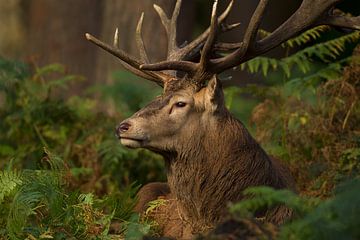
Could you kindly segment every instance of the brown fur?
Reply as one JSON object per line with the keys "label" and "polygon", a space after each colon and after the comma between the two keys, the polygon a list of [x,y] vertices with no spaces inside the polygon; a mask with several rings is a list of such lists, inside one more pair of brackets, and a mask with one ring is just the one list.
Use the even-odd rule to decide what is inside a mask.
{"label": "brown fur", "polygon": [[287,188],[287,181],[279,168],[272,161],[255,141],[251,137],[241,123],[231,117],[231,115],[227,115],[216,123],[208,123],[215,125],[210,127],[211,131],[200,131],[204,134],[196,136],[196,142],[184,147],[184,152],[175,156],[171,156],[168,172],[168,180],[171,191],[176,195],[178,200],[183,207],[184,217],[188,219],[195,232],[201,232],[206,229],[211,228],[224,217],[227,203],[239,201],[243,197],[241,193],[244,189],[250,186],[264,185],[271,186],[275,188]]}
{"label": "brown fur", "polygon": [[[158,221],[163,230],[164,236],[169,236],[179,239],[190,239],[193,234],[206,233],[224,220],[228,203],[239,201],[244,198],[242,191],[247,188],[253,186],[266,185],[277,189],[292,188],[293,184],[289,172],[276,159],[271,159],[251,136],[242,123],[233,117],[225,107],[222,90],[217,80],[213,79],[208,85],[199,90],[193,86],[178,89],[167,92],[130,118],[126,121],[133,126],[121,135],[125,138],[124,143],[131,147],[144,147],[163,155],[166,162],[168,185],[158,184],[146,185],[139,193],[139,204],[136,209],[140,212],[146,209],[146,203],[161,196],[169,200],[167,205],[159,208],[157,213],[153,214],[154,219]],[[291,215],[291,211],[283,206],[279,206],[264,213],[258,217],[265,217],[267,221],[277,224],[281,223]],[[173,104],[180,100],[189,102],[186,108],[176,108]],[[141,138],[145,141],[125,141],[128,136],[134,138]]]}

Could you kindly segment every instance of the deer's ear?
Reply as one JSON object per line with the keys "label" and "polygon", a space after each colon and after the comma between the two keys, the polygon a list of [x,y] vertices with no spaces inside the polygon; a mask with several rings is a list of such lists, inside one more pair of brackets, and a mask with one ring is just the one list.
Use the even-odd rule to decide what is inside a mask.
{"label": "deer's ear", "polygon": [[215,75],[208,83],[207,87],[206,88],[206,94],[207,103],[213,112],[214,111],[224,108],[224,96],[221,83],[220,80],[219,81]]}

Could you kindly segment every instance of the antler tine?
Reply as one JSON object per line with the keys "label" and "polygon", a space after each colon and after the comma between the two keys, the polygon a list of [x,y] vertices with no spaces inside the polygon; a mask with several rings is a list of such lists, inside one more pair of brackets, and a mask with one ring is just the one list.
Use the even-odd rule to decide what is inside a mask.
{"label": "antler tine", "polygon": [[171,19],[169,33],[169,54],[170,54],[178,49],[177,40],[177,22],[180,11],[182,0],[178,0],[176,3]]}
{"label": "antler tine", "polygon": [[118,28],[116,28],[114,36],[114,41],[113,46],[117,48],[119,48],[119,32]]}
{"label": "antler tine", "polygon": [[213,5],[211,17],[210,32],[208,37],[206,41],[202,50],[201,55],[200,64],[205,67],[204,65],[206,65],[210,57],[211,51],[211,50],[216,39],[216,35],[218,27],[217,14],[217,8],[218,0],[215,0]]}
{"label": "antler tine", "polygon": [[163,25],[166,31],[167,36],[168,40],[168,47],[167,58],[169,59],[172,54],[178,50],[177,41],[176,43],[177,35],[176,28],[178,16],[179,16],[182,0],[178,0],[176,3],[171,19],[169,19],[161,7],[155,4],[153,5],[160,18]]}
{"label": "antler tine", "polygon": [[[270,0],[260,0],[260,1],[253,14],[251,18],[248,26],[245,32],[244,38],[242,42],[238,43],[218,43],[215,48],[223,50],[228,50],[237,49],[230,55],[234,62],[235,60],[241,59],[250,51],[256,47],[256,38],[258,34],[259,27],[264,14],[266,8]],[[214,64],[210,72],[216,73],[220,71],[220,70],[217,70],[219,64]],[[226,63],[230,56],[227,56],[222,59],[226,61],[220,61],[220,66],[222,63]]]}
{"label": "antler tine", "polygon": [[[171,78],[173,77],[171,76],[161,72],[155,72],[140,70],[140,65],[143,64],[133,57],[129,55],[120,49],[114,46],[111,46],[101,41],[95,37],[88,33],[85,34],[86,39],[108,52],[117,57],[121,60],[121,64],[128,70],[139,76],[149,80],[157,83],[158,85],[163,86],[166,81]],[[114,43],[114,45],[118,45],[118,36],[117,32],[115,32]]]}
{"label": "antler tine", "polygon": [[218,23],[217,10],[218,0],[215,0],[213,5],[211,17],[210,31],[207,39],[202,50],[199,65],[199,67],[196,74],[201,76],[198,76],[194,77],[196,79],[202,80],[207,78],[204,76],[201,75],[203,75],[207,73],[208,66],[211,55],[210,57],[212,50],[213,46],[216,40],[216,36],[218,29]]}
{"label": "antler tine", "polygon": [[[199,36],[190,43],[172,54],[171,58],[161,62],[152,64],[144,64],[140,66],[141,69],[154,71],[169,70],[177,70],[186,72],[193,73],[197,71],[197,65],[194,63],[189,61],[185,61],[182,59],[189,59],[200,51],[202,45],[207,39],[211,31],[209,27]],[[229,4],[223,13],[219,17],[217,21],[218,23],[217,25],[223,24],[223,23],[229,15],[234,4],[234,0],[231,0]],[[164,26],[167,25],[166,21],[168,21],[166,16],[160,7],[154,6],[162,20],[163,24],[165,22]],[[240,25],[239,23],[234,24],[225,26],[221,29],[223,32],[231,30]]]}
{"label": "antler tine", "polygon": [[[210,33],[210,27],[207,29],[199,36],[186,46],[180,50],[179,57],[179,59],[183,59],[187,58],[188,59],[192,57],[192,55],[195,55],[197,51],[193,51],[193,50],[198,48],[199,46],[205,42]],[[234,0],[231,0],[229,4],[222,14],[220,16],[218,19],[218,25],[221,25],[226,20],[234,5]],[[239,26],[240,24],[241,23],[236,23],[224,27],[222,30],[224,32],[229,31]]]}
{"label": "antler tine", "polygon": [[149,61],[145,48],[142,36],[142,28],[144,16],[144,13],[142,12],[141,16],[138,22],[136,30],[136,40],[137,46],[139,50],[140,56],[141,61],[145,63],[149,63]]}
{"label": "antler tine", "polygon": [[[135,68],[137,68],[142,64],[137,60],[120,49],[113,47],[101,41],[95,37],[88,33],[85,34],[85,35],[87,39],[88,40],[93,43],[112,54],[119,58],[123,61],[127,63],[131,66]],[[116,36],[115,38],[116,40],[118,38]],[[117,40],[114,42],[119,41]]]}
{"label": "antler tine", "polygon": [[240,56],[246,53],[249,49],[249,48],[253,48],[256,42],[256,39],[258,31],[264,12],[269,1],[267,0],[260,0],[260,2],[257,7],[251,19],[247,29],[245,33],[243,42],[242,47],[239,48],[237,55]]}

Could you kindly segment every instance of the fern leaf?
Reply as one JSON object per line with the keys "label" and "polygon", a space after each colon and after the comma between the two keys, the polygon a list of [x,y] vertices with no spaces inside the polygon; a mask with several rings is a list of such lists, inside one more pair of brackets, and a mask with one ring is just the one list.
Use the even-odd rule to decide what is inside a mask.
{"label": "fern leaf", "polygon": [[270,187],[265,186],[261,186],[257,187],[248,188],[243,193],[252,197],[241,201],[231,206],[230,209],[231,212],[237,214],[241,217],[249,217],[255,212],[260,209],[264,208],[270,208],[274,206],[279,204],[283,204],[293,209],[299,213],[303,213],[307,212],[313,208],[313,206],[318,204],[319,200],[315,198],[311,198],[307,199],[301,198],[294,193],[288,190],[276,190]]}
{"label": "fern leaf", "polygon": [[303,50],[298,52],[287,59],[289,60],[294,59],[300,57],[306,58],[317,57],[321,59],[323,61],[328,62],[328,58],[334,59],[340,55],[345,49],[345,45],[348,43],[352,43],[357,42],[360,40],[360,32],[356,30],[356,32],[348,34],[344,36],[334,39],[328,41],[323,43],[316,44]]}
{"label": "fern leaf", "polygon": [[43,217],[39,215],[39,209],[46,209],[49,215],[55,219],[60,219],[63,213],[64,201],[64,196],[61,191],[60,177],[55,171],[39,170],[23,170],[23,183],[16,193],[10,206],[9,214],[7,220],[7,231],[11,239],[24,239],[25,229],[26,227],[30,227],[34,223],[30,221],[31,216],[37,216],[39,220]]}
{"label": "fern leaf", "polygon": [[260,38],[264,38],[270,35],[272,33],[270,32],[269,32],[263,29],[259,29],[258,34],[260,37]]}
{"label": "fern leaf", "polygon": [[321,25],[323,26],[319,26],[306,31],[300,35],[294,38],[290,39],[281,45],[283,48],[288,47],[292,48],[296,46],[301,46],[319,38],[323,32],[329,31],[331,29],[329,26]]}
{"label": "fern leaf", "polygon": [[[321,25],[321,26],[316,27],[306,31],[300,35],[291,39],[288,40],[282,44],[281,43],[281,47],[285,48],[289,47],[292,48],[297,46],[301,46],[319,38],[321,35],[323,33],[330,30],[331,29],[330,27],[325,25]],[[264,38],[270,35],[271,33],[262,29],[260,29],[258,33],[260,36],[260,38]]]}
{"label": "fern leaf", "polygon": [[311,63],[311,59],[316,57],[324,62],[328,62],[332,61],[338,57],[345,49],[346,43],[358,42],[360,39],[360,33],[359,31],[352,33],[347,35],[334,39],[308,47],[292,55],[281,60],[282,66],[287,65],[289,69],[293,66],[297,66],[303,73],[309,72]]}
{"label": "fern leaf", "polygon": [[247,69],[250,73],[254,73],[258,72],[260,68],[263,75],[266,76],[270,70],[276,70],[279,64],[279,60],[271,58],[265,57],[259,57],[252,59],[240,65],[240,69],[242,70]]}
{"label": "fern leaf", "polygon": [[269,61],[262,59],[261,62],[262,74],[265,76],[267,76],[270,64],[270,61]]}
{"label": "fern leaf", "polygon": [[0,171],[0,204],[1,204],[5,197],[9,196],[18,186],[22,184],[21,174],[17,172],[13,171]]}

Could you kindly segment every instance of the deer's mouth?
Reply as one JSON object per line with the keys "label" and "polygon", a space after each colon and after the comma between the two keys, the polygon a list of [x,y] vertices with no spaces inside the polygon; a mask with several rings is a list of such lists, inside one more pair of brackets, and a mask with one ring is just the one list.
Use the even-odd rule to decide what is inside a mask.
{"label": "deer's mouth", "polygon": [[145,139],[143,139],[127,137],[120,136],[120,140],[121,144],[127,147],[132,148],[137,148],[142,147],[144,142],[145,142]]}

